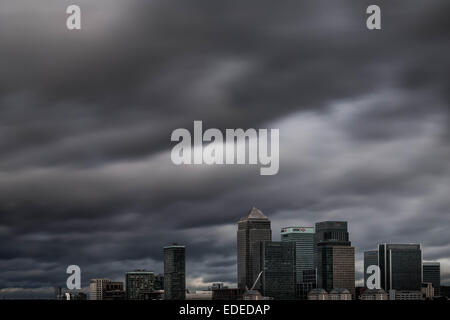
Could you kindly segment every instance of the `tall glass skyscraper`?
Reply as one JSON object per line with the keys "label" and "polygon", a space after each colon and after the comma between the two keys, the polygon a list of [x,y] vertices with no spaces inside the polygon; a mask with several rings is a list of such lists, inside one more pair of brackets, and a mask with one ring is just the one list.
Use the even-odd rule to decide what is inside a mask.
{"label": "tall glass skyscraper", "polygon": [[296,275],[297,283],[303,283],[303,271],[310,270],[314,269],[314,227],[300,227],[286,227],[281,229],[281,242],[291,242],[295,243],[296,249]]}
{"label": "tall glass skyscraper", "polygon": [[432,283],[434,290],[434,295],[436,296],[440,296],[440,263],[438,262],[423,262],[423,282],[426,283]]}
{"label": "tall glass skyscraper", "polygon": [[386,291],[394,289],[395,290],[403,290],[420,291],[422,279],[422,253],[420,244],[378,244],[378,252],[379,258],[378,260],[381,273],[381,287]]}
{"label": "tall glass skyscraper", "polygon": [[333,289],[344,288],[350,291],[355,298],[355,249],[351,245],[347,228],[347,222],[343,221],[326,221],[316,223],[315,244],[315,265],[317,268],[317,287],[325,289],[329,292]]}
{"label": "tall glass skyscraper", "polygon": [[295,243],[291,242],[282,242],[263,241],[254,243],[253,256],[254,278],[262,271],[260,279],[256,284],[255,289],[259,289],[264,296],[270,297],[276,299],[290,300],[296,298],[296,270],[295,266],[296,260],[296,256]]}
{"label": "tall glass skyscraper", "polygon": [[253,207],[246,216],[239,220],[238,224],[237,239],[237,256],[238,278],[238,287],[243,289],[248,288],[250,289],[254,282],[253,271],[253,253],[254,244],[260,241],[271,241],[272,237],[270,220],[257,208]]}
{"label": "tall glass skyscraper", "polygon": [[185,268],[185,246],[183,245],[174,244],[169,246],[164,247],[164,300],[184,300],[186,296]]}
{"label": "tall glass skyscraper", "polygon": [[314,264],[317,269],[318,249],[318,243],[326,241],[329,242],[341,242],[341,244],[350,246],[351,244],[349,241],[349,235],[346,221],[325,221],[316,223],[315,227],[314,242]]}

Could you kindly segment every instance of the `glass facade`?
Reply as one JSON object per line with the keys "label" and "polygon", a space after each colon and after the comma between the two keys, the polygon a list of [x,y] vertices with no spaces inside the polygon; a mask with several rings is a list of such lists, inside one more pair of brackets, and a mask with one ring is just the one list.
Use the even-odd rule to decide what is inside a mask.
{"label": "glass facade", "polygon": [[381,286],[385,291],[392,290],[405,290],[420,291],[422,280],[422,254],[420,244],[380,244],[378,247],[379,263],[381,274]]}
{"label": "glass facade", "polygon": [[349,240],[349,234],[347,228],[347,222],[343,221],[326,221],[316,223],[316,228],[314,250],[314,263],[317,270],[317,287],[325,289],[329,292],[333,289],[347,289],[355,298],[355,251]]}
{"label": "glass facade", "polygon": [[253,255],[252,251],[256,242],[261,241],[271,241],[272,237],[270,220],[259,210],[253,207],[246,217],[242,218],[238,223],[237,240],[237,247],[238,253],[237,257],[238,271],[238,287],[243,289],[248,288],[250,289],[255,279],[253,277]]}
{"label": "glass facade", "polygon": [[276,299],[288,300],[296,298],[296,267],[295,269],[296,256],[295,243],[289,242],[277,242],[266,241],[262,242],[258,242],[254,244],[254,274],[255,280],[260,271],[264,271],[254,289],[259,289],[264,296]]}
{"label": "glass facade", "polygon": [[318,243],[328,241],[337,242],[343,242],[350,247],[348,228],[347,230],[347,221],[325,221],[323,222],[319,222],[315,224],[314,247],[314,265],[316,269],[318,266]]}
{"label": "glass facade", "polygon": [[281,229],[281,242],[294,242],[296,246],[296,275],[297,283],[303,283],[303,270],[310,270],[314,268],[314,227],[286,227]]}
{"label": "glass facade", "polygon": [[423,282],[426,283],[430,283],[433,285],[434,291],[434,295],[436,296],[440,296],[440,263],[438,262],[424,262],[423,265]]}

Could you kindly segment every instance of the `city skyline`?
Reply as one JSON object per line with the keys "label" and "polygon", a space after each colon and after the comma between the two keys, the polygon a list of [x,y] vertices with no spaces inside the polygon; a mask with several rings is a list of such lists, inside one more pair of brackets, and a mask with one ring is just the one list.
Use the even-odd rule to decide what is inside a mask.
{"label": "city skyline", "polygon": [[[347,221],[326,221],[316,222],[315,227],[295,226],[281,228],[282,241],[272,241],[271,221],[257,207],[253,207],[237,223],[236,238],[237,258],[237,287],[231,289],[222,282],[212,283],[208,290],[193,294],[186,288],[185,253],[185,245],[174,243],[164,247],[164,274],[155,276],[154,271],[140,270],[126,272],[125,291],[123,282],[113,282],[108,278],[91,279],[89,300],[131,300],[156,300],[215,299],[241,293],[241,297],[258,295],[262,298],[296,300],[350,300],[354,299],[373,300],[411,299],[415,300],[440,296],[441,275],[439,262],[426,262],[422,260],[421,244],[378,244],[377,250],[364,251],[364,267],[370,274],[369,267],[379,266],[379,288],[372,291],[365,277],[363,286],[358,288],[355,281],[355,249],[351,244]],[[87,299],[80,293],[72,291],[71,296],[75,299]],[[60,288],[56,288],[57,299],[65,299]],[[156,283],[157,278],[162,280]]]}
{"label": "city skyline", "polygon": [[[326,230],[330,223],[332,224],[342,224],[346,227],[341,231],[345,233],[342,235],[333,234],[332,237],[342,239],[337,242],[349,243],[347,244],[354,248],[349,240],[351,232],[347,221],[323,221],[310,224],[314,227],[311,227],[307,224],[301,226],[299,225],[296,226],[292,225],[281,227],[278,235],[281,236],[287,231],[292,232],[292,229],[299,228],[305,229],[304,231],[312,229],[313,231],[314,238],[318,236],[316,229],[318,225]],[[150,266],[139,266],[139,268],[134,270],[123,271],[123,278],[113,278],[111,279],[100,272],[98,272],[98,277],[93,278],[102,281],[112,281],[112,283],[120,283],[127,284],[127,280],[128,274],[139,273],[149,273],[153,275],[164,275],[164,267],[160,273]],[[271,227],[272,221],[260,210],[254,206],[239,220],[235,224],[235,232],[239,230],[238,225],[251,217],[255,219],[268,219],[270,229],[270,239],[260,240],[259,241],[272,243],[283,243],[279,241],[287,241],[287,240],[272,238],[273,231]],[[215,283],[222,283],[225,285],[233,287],[239,287],[238,282],[238,265],[236,262],[236,281],[234,282],[217,278],[209,283],[205,283],[200,286],[189,286],[189,282],[185,280],[187,290],[204,290],[211,287]],[[182,248],[184,257],[184,248],[187,247],[183,244],[173,243],[162,248],[162,252],[161,261],[164,262],[164,252],[169,248]],[[355,287],[365,287],[366,274],[361,273],[361,277],[359,280],[357,276],[358,272],[355,270]],[[396,246],[415,246],[409,243],[403,244],[395,244],[382,241],[374,245],[375,249],[385,245]],[[62,288],[59,286],[54,286],[49,288],[52,292],[42,297],[32,295],[27,298],[50,298],[54,296],[55,289]],[[375,250],[367,250],[362,252],[363,255],[362,260],[364,266],[365,264],[367,252],[377,252],[377,261],[379,259],[378,254],[381,258],[381,251]],[[86,293],[93,292],[89,285],[74,291]],[[441,270],[439,261],[423,260],[424,265],[432,265],[439,264],[439,270]],[[440,271],[441,283],[443,285],[448,285],[442,281],[442,271]],[[322,235],[315,239],[322,241],[323,237]],[[373,264],[373,259],[369,258],[370,263],[366,266]],[[251,283],[253,283],[255,275],[252,274]],[[92,287],[92,279],[87,279],[88,285],[90,281]],[[190,279],[189,274],[186,274],[186,279]],[[188,260],[190,256],[188,256],[182,259]],[[380,281],[384,282],[384,277],[382,276]],[[128,291],[125,290],[126,293],[125,297],[128,297]],[[357,265],[355,261],[355,268],[356,270]],[[238,242],[236,242],[236,247],[238,247]],[[382,287],[385,287],[384,283],[382,283]],[[254,272],[253,267],[250,271]],[[314,261],[314,252],[312,255]],[[86,280],[84,278],[83,284]],[[326,244],[327,240],[323,243]],[[381,269],[383,273],[385,271]],[[63,290],[65,290],[63,285]],[[305,239],[300,240],[304,241]]]}
{"label": "city skyline", "polygon": [[[124,281],[125,272],[140,269],[163,273],[162,247],[174,242],[186,244],[186,279],[188,288],[206,288],[212,282],[221,281],[231,285],[236,283],[236,222],[254,205],[272,220],[273,240],[279,242],[281,228],[289,226],[313,226],[316,221],[347,221],[356,260],[356,279],[362,280],[363,251],[374,249],[380,243],[421,243],[424,261],[440,261],[443,284],[450,284],[450,102],[448,72],[450,53],[448,30],[449,0],[403,0],[383,2],[383,30],[367,30],[366,24],[368,1],[313,0],[278,2],[262,0],[195,1],[135,0],[77,0],[82,10],[82,30],[66,30],[68,0],[15,1],[3,0],[0,5],[0,38],[1,42],[0,79],[0,297],[53,297],[55,286],[65,287],[67,265],[80,265],[82,287],[87,288],[90,279],[101,277]],[[174,165],[170,156],[175,145],[170,136],[177,128],[193,128],[194,121],[202,121],[204,128],[231,129],[279,129],[279,172],[272,176],[261,176],[257,165]]]}
{"label": "city skyline", "polygon": [[[239,245],[240,238],[249,238],[241,233],[247,229],[262,230],[269,226],[268,236],[260,231],[255,235],[259,238],[250,241],[253,251],[248,255],[253,264],[249,266],[250,275],[249,285],[239,285],[239,267],[236,263],[236,283],[227,283],[219,279],[208,284],[208,290],[218,283],[222,285],[249,290],[253,283],[256,289],[264,294],[273,292],[276,299],[299,299],[301,294],[293,288],[304,282],[295,280],[298,276],[298,260],[303,267],[302,270],[310,271],[309,265],[318,264],[313,280],[317,288],[324,289],[329,293],[333,290],[340,290],[347,289],[349,293],[355,297],[355,289],[360,281],[355,281],[354,256],[355,248],[351,245],[350,234],[347,221],[326,221],[316,222],[314,227],[302,226],[287,226],[280,229],[281,240],[272,240],[271,220],[254,206],[236,224],[237,240],[236,244],[237,252],[237,261],[243,244]],[[58,292],[57,297],[61,296],[61,290],[75,294],[78,292],[89,293],[89,300],[103,300],[103,297],[98,298],[94,297],[102,294],[105,286],[121,285],[121,291],[119,296],[115,295],[112,289],[106,289],[110,295],[109,299],[145,300],[157,298],[158,294],[152,295],[153,290],[159,290],[155,284],[155,277],[163,276],[163,293],[159,299],[178,300],[184,300],[186,292],[192,290],[186,284],[185,244],[174,243],[163,247],[164,272],[156,274],[152,269],[138,269],[125,272],[125,281],[117,280],[112,280],[106,277],[101,277],[89,280],[91,286],[72,291],[57,286],[52,288]],[[363,252],[364,271],[369,265],[376,265],[380,267],[380,279],[381,289],[411,290],[418,293],[422,282],[431,282],[433,286],[442,284],[440,266],[439,262],[422,260],[423,253],[420,244],[405,244],[379,243],[376,250],[368,250]],[[321,258],[331,254],[333,260],[338,258],[339,279],[327,284],[322,280],[321,269]],[[416,261],[419,265],[420,279],[398,278],[388,273],[393,271],[402,273],[414,270]],[[287,249],[292,253],[290,275],[286,274],[286,266],[278,271],[279,263],[286,264],[279,258],[286,255]],[[267,247],[268,251],[268,281],[270,289],[264,289],[267,273],[263,273],[258,277],[259,270],[266,269],[263,265],[265,260],[261,258]],[[419,248],[418,262],[414,256],[406,255],[402,250],[409,250]],[[131,281],[139,281],[135,285],[146,287],[139,297],[139,291],[130,287]],[[303,237],[283,238],[294,233],[312,234],[312,239]],[[283,283],[283,278],[275,280],[281,272],[287,277],[293,277],[291,280],[284,279],[285,285],[280,286],[273,283]],[[359,288],[366,288],[367,275],[365,272],[363,282],[359,284]],[[395,261],[395,270],[391,265],[390,259],[396,258],[397,254],[400,259]],[[328,253],[322,253],[322,246],[333,250]],[[296,257],[299,252],[310,257]],[[353,269],[348,269],[347,261],[351,263]],[[284,245],[283,253],[277,249]],[[129,280],[129,276],[135,276],[136,280]],[[309,248],[310,242],[314,243],[314,248]],[[317,253],[319,262],[314,262]],[[206,290],[206,287],[202,287],[194,289]],[[433,292],[440,293],[439,287]],[[286,287],[293,292],[285,292]],[[308,291],[315,288],[307,286]],[[149,275],[151,279],[143,279]],[[346,258],[350,253],[351,259]],[[305,258],[308,263],[304,266]],[[260,281],[254,282],[257,277]],[[344,269],[347,274],[343,276]],[[253,265],[256,260],[258,265]],[[349,253],[347,249],[353,249]],[[171,288],[168,292],[166,287]],[[292,243],[299,241],[296,245]],[[285,247],[290,244],[294,246]],[[383,266],[387,263],[388,267]]]}

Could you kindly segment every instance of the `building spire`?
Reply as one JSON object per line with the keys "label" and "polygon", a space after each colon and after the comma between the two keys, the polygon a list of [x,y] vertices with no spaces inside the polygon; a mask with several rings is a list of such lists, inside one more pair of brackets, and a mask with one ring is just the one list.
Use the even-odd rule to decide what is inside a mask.
{"label": "building spire", "polygon": [[249,212],[246,218],[247,219],[268,219],[259,209],[253,206],[251,210]]}

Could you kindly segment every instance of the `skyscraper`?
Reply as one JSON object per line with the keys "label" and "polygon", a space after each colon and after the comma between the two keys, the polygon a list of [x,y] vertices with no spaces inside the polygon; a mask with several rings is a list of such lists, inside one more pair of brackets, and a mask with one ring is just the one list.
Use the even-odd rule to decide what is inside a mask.
{"label": "skyscraper", "polygon": [[341,243],[333,243],[321,242],[318,246],[318,266],[317,277],[318,282],[317,287],[325,289],[329,292],[334,288],[344,288],[350,291],[354,297],[355,293],[355,251],[354,247],[342,245]]}
{"label": "skyscraper", "polygon": [[364,252],[364,287],[367,287],[367,280],[369,276],[369,274],[367,274],[367,268],[372,265],[374,265],[378,266],[378,251],[376,250],[369,250]]}
{"label": "skyscraper", "polygon": [[238,288],[251,288],[254,282],[253,275],[253,258],[252,251],[256,242],[261,241],[271,241],[272,237],[270,220],[259,210],[253,206],[248,215],[239,220],[238,224],[237,239],[237,256],[238,278]]}
{"label": "skyscraper", "polygon": [[310,270],[314,269],[314,227],[286,227],[281,229],[281,242],[291,242],[295,243],[296,249],[296,277],[297,283],[303,283],[303,271]]}
{"label": "skyscraper", "polygon": [[169,246],[164,247],[164,299],[169,300],[184,300],[186,296],[185,269],[185,246],[183,245],[174,244]]}
{"label": "skyscraper", "polygon": [[355,297],[355,249],[351,245],[347,228],[347,222],[341,221],[328,221],[316,223],[315,246],[315,264],[317,268],[317,287],[325,289],[329,292],[333,289],[344,288],[348,290]]}
{"label": "skyscraper", "polygon": [[422,254],[420,244],[378,244],[378,252],[379,258],[378,260],[381,273],[381,286],[385,291],[392,290],[401,290],[420,291],[422,279]]}
{"label": "skyscraper", "polygon": [[259,289],[263,296],[284,300],[296,298],[296,251],[294,242],[282,242],[260,241],[253,244],[253,256],[254,278],[256,279],[259,273],[262,272],[260,279],[256,284],[255,289]]}
{"label": "skyscraper", "polygon": [[433,285],[434,291],[434,295],[436,296],[440,296],[440,263],[438,262],[423,262],[423,280],[422,282],[426,283],[430,283]]}
{"label": "skyscraper", "polygon": [[153,292],[154,288],[155,277],[153,272],[144,270],[137,270],[131,271],[126,273],[126,294],[127,300],[149,300],[152,292]]}
{"label": "skyscraper", "polygon": [[317,269],[318,256],[317,258],[318,250],[318,243],[324,241],[338,241],[343,242],[350,245],[349,238],[349,234],[347,228],[347,221],[325,221],[316,223],[315,227],[314,242],[314,265]]}

